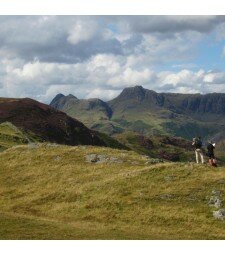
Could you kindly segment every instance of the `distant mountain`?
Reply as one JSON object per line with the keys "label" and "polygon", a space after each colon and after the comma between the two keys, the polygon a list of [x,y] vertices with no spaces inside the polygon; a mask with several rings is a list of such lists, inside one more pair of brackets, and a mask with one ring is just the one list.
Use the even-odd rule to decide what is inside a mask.
{"label": "distant mountain", "polygon": [[188,114],[186,115],[194,114],[194,117],[200,118],[198,117],[204,118],[206,114],[208,117],[211,113],[212,116],[219,115],[225,116],[225,94],[221,93],[213,93],[204,95],[198,94],[186,94],[164,93],[157,93],[151,90],[145,89],[141,86],[136,86],[129,88],[125,88],[119,96],[112,100],[108,102],[111,107],[113,111],[128,111],[133,108],[151,111],[165,109],[170,111],[176,114]]}
{"label": "distant mountain", "polygon": [[65,96],[59,93],[52,101],[50,105],[56,109],[60,110],[66,113],[70,116],[75,118],[79,120],[90,128],[94,128],[94,129],[108,133],[106,130],[110,130],[113,132],[115,128],[111,122],[110,124],[110,119],[112,116],[112,111],[110,106],[105,102],[101,100],[96,98],[88,99],[78,99],[72,95]]}
{"label": "distant mountain", "polygon": [[67,96],[62,95],[64,94],[57,94],[55,98],[52,100],[51,105],[53,107],[56,109],[61,110],[65,105],[65,108],[68,104],[69,105],[74,101],[79,100],[76,97],[70,94]]}
{"label": "distant mountain", "polygon": [[[189,139],[197,135],[207,138],[214,136],[223,131],[225,124],[225,94],[221,93],[213,93],[204,95],[198,94],[158,93],[152,90],[144,89],[141,85],[124,89],[119,96],[110,101],[105,102],[99,99],[86,99],[80,100],[71,95],[67,96],[57,95],[51,103],[52,106],[65,112],[69,115],[75,117],[83,122],[89,127],[105,132],[111,135],[118,133],[122,133],[128,130],[147,135],[169,135],[178,136]],[[101,101],[101,103],[95,103],[93,107],[88,107],[91,100],[94,100],[94,102]]]}
{"label": "distant mountain", "polygon": [[68,116],[68,115],[49,106],[28,98],[20,99],[16,99],[0,98],[0,123],[11,123],[15,126],[21,129],[23,132],[33,134],[42,141],[48,141],[57,143],[61,144],[76,145],[80,144],[91,145],[118,147],[120,147],[118,142],[111,138],[107,138],[103,135],[95,131],[89,129],[83,124],[79,121],[73,118]]}
{"label": "distant mountain", "polygon": [[95,98],[85,100],[85,99],[80,100],[78,99],[74,96],[70,94],[67,96],[61,95],[63,94],[58,94],[52,101],[50,104],[53,107],[59,110],[65,111],[70,113],[71,116],[76,117],[78,112],[80,116],[80,114],[85,111],[91,118],[96,117],[92,114],[98,112],[98,118],[109,119],[110,119],[112,115],[112,111],[110,107],[109,107],[107,103],[99,99]]}

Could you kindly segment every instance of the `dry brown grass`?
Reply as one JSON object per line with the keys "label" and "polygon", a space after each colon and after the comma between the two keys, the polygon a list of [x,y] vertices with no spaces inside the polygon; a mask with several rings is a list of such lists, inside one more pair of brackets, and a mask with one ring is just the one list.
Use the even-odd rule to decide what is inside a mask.
{"label": "dry brown grass", "polygon": [[[211,212],[216,209],[208,206],[207,202],[213,190],[220,190],[223,198],[225,193],[225,167],[214,168],[194,164],[176,163],[163,163],[152,165],[146,164],[146,158],[130,151],[125,151],[89,146],[79,146],[75,147],[63,146],[51,147],[41,144],[39,148],[30,148],[26,146],[16,146],[0,154],[0,239],[7,239],[225,239],[224,222],[214,219]],[[124,163],[104,163],[98,164],[85,162],[85,155],[93,153],[102,154],[116,157]],[[171,180],[167,176],[174,176]]]}

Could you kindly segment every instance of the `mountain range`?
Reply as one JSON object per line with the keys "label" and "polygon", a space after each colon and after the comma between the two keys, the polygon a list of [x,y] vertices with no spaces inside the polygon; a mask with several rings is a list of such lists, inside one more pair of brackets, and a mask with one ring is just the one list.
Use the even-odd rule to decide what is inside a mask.
{"label": "mountain range", "polygon": [[118,148],[126,148],[114,139],[98,132],[87,128],[84,124],[62,112],[55,109],[50,106],[28,98],[19,99],[9,98],[0,98],[0,146],[8,148],[7,144],[12,143],[12,141],[19,141],[19,143],[28,143],[33,140],[41,142],[47,142],[70,145],[77,145],[81,144],[85,145],[108,146]]}
{"label": "mountain range", "polygon": [[59,94],[54,98],[50,104],[51,106],[68,114],[69,116],[74,117],[81,121],[90,128],[96,130],[106,133],[113,136],[129,131],[135,132],[146,136],[153,135],[164,135],[181,137],[189,140],[195,136],[201,136],[205,139],[212,138],[219,140],[225,136],[224,128],[225,124],[225,93],[195,94],[161,93],[146,89],[141,86],[127,87],[115,99],[105,102],[100,99],[79,99],[71,94],[67,96]]}
{"label": "mountain range", "polygon": [[21,144],[33,142],[47,142],[70,145],[77,145],[81,144],[86,145],[105,146],[115,148],[133,150],[141,154],[156,158],[161,158],[172,161],[193,160],[193,154],[191,144],[189,140],[194,136],[201,135],[205,141],[210,138],[222,144],[216,148],[223,148],[225,133],[224,129],[225,119],[225,94],[214,93],[205,95],[195,94],[184,94],[158,93],[144,88],[140,86],[125,88],[119,96],[107,102],[97,98],[89,99],[79,99],[71,94],[67,96],[59,94],[53,99],[50,106],[28,98],[19,99],[11,98],[0,98],[0,151],[17,144]]}

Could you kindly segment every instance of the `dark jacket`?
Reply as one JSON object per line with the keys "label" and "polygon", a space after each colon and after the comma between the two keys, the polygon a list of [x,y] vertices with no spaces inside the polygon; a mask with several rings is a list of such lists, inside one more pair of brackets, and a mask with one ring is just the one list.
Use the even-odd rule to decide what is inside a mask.
{"label": "dark jacket", "polygon": [[210,158],[214,158],[214,150],[215,148],[212,143],[209,143],[207,146],[207,156]]}
{"label": "dark jacket", "polygon": [[196,149],[201,149],[202,147],[202,141],[200,139],[196,139],[198,140],[195,140],[194,144],[193,144],[195,148]]}

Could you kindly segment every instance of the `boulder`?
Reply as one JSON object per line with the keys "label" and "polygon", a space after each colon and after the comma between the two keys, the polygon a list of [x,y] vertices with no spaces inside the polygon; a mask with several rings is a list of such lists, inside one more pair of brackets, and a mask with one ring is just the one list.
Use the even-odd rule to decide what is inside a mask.
{"label": "boulder", "polygon": [[176,180],[176,176],[170,175],[169,176],[165,176],[164,179],[167,181],[175,181]]}
{"label": "boulder", "polygon": [[86,162],[91,163],[99,163],[97,164],[102,163],[122,163],[123,161],[115,157],[111,157],[106,155],[98,154],[89,154],[85,156],[85,158]]}
{"label": "boulder", "polygon": [[215,196],[211,196],[213,197],[210,197],[210,199],[208,203],[209,206],[213,206],[217,208],[220,208],[222,206],[222,202],[220,198]]}
{"label": "boulder", "polygon": [[36,149],[40,147],[40,145],[36,143],[29,143],[28,145],[28,149]]}
{"label": "boulder", "polygon": [[213,217],[217,219],[225,221],[225,209],[221,209],[217,211],[213,211]]}

